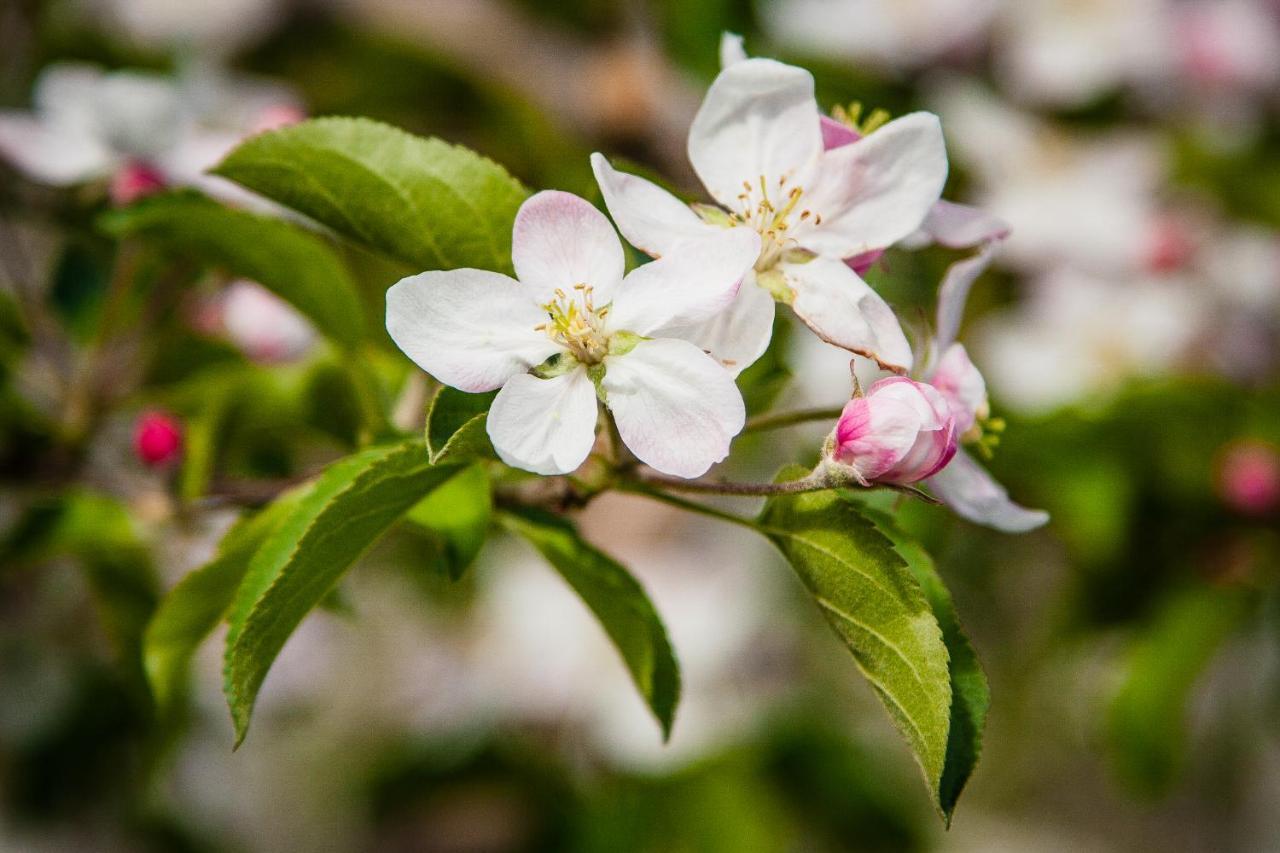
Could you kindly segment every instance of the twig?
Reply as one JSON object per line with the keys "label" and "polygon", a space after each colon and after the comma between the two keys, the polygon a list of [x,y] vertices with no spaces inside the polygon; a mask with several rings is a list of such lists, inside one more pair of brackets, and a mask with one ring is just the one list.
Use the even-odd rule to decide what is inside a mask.
{"label": "twig", "polygon": [[742,432],[750,432],[771,430],[813,421],[833,421],[840,417],[843,408],[813,408],[759,415],[748,420]]}

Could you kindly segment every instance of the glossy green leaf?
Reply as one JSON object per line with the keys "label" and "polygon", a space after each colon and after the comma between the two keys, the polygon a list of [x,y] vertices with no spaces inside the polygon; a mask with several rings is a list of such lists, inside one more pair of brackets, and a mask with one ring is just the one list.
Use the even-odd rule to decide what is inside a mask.
{"label": "glossy green leaf", "polygon": [[[936,800],[942,802],[941,787],[947,755],[952,699],[947,649],[936,617],[913,572],[891,542],[852,506],[832,491],[773,497],[766,504],[757,524],[783,553],[850,652],[912,748]],[[780,474],[779,480],[792,480],[807,473],[800,468],[788,468]]]}
{"label": "glossy green leaf", "polygon": [[391,126],[364,119],[335,117],[312,120],[250,138],[233,151],[213,172],[305,214],[349,238],[422,270],[466,267],[510,271],[511,224],[528,191],[497,164],[469,150],[434,138],[418,137]]}
{"label": "glossy green leaf", "polygon": [[496,456],[486,430],[487,413],[497,392],[470,394],[442,385],[428,404],[425,437],[431,461],[438,464],[448,461],[460,461],[477,458],[492,458]]}
{"label": "glossy green leaf", "polygon": [[282,220],[227,207],[190,191],[157,195],[103,217],[103,227],[116,236],[136,236],[225,269],[230,274],[257,281],[308,317],[320,331],[341,345],[350,346],[359,342],[364,332],[363,312],[356,289],[339,258],[323,238]]}
{"label": "glossy green leaf", "polygon": [[526,509],[520,513],[506,512],[498,516],[504,526],[528,540],[561,575],[595,615],[621,655],[634,683],[660,724],[664,737],[669,737],[680,692],[679,670],[662,621],[643,588],[624,566],[583,540],[573,525],[558,516]]}
{"label": "glossy green leaf", "polygon": [[990,692],[986,677],[972,645],[965,635],[950,594],[937,570],[935,563],[924,547],[903,532],[889,515],[866,507],[859,502],[854,504],[893,544],[920,585],[943,632],[943,639],[948,651],[952,698],[946,757],[943,772],[937,787],[938,806],[945,820],[949,824],[957,802],[979,759],[986,717],[990,704]]}
{"label": "glossy green leaf", "polygon": [[1131,650],[1121,686],[1112,701],[1107,720],[1107,734],[1117,772],[1139,791],[1153,795],[1165,792],[1176,777],[1185,755],[1187,702],[1197,680],[1217,652],[1247,614],[1253,599],[1249,590],[1237,587],[1218,588],[1195,586],[1178,591],[1165,600],[1149,625],[1140,633]]}
{"label": "glossy green leaf", "polygon": [[432,466],[420,438],[361,451],[331,465],[265,540],[252,559],[231,607],[225,656],[224,689],[235,726],[237,744],[243,740],[259,688],[282,646],[308,612],[320,602],[342,575],[403,513],[459,470],[456,466]]}
{"label": "glossy green leaf", "polygon": [[189,574],[165,596],[147,628],[143,645],[144,665],[154,698],[162,711],[171,709],[183,689],[190,661],[200,643],[211,633],[228,609],[252,557],[270,533],[301,498],[308,487],[300,487],[281,496],[265,508],[236,522],[223,538],[213,560]]}
{"label": "glossy green leaf", "polygon": [[457,474],[409,510],[407,520],[438,536],[443,544],[442,558],[446,574],[453,580],[459,580],[476,558],[486,539],[492,517],[493,506],[490,480],[483,466],[474,463]]}

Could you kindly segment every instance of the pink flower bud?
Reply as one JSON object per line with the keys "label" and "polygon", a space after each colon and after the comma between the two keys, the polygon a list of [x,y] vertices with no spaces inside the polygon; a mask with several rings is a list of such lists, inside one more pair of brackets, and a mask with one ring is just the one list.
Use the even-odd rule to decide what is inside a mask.
{"label": "pink flower bud", "polygon": [[148,466],[161,467],[175,461],[182,451],[182,434],[180,424],[175,418],[161,411],[149,411],[140,416],[135,424],[134,437],[134,446],[137,457]]}
{"label": "pink flower bud", "polygon": [[922,480],[942,469],[957,451],[955,418],[946,399],[932,386],[901,377],[889,377],[873,384],[865,396],[853,398],[845,407],[835,429],[832,459],[851,468],[861,482],[905,485]]}
{"label": "pink flower bud", "polygon": [[1267,515],[1280,505],[1280,455],[1274,446],[1258,441],[1242,441],[1227,447],[1220,455],[1217,476],[1217,489],[1224,502],[1238,511],[1251,515]]}
{"label": "pink flower bud", "polygon": [[109,190],[109,195],[113,204],[117,206],[127,205],[139,199],[163,190],[167,184],[165,176],[157,169],[147,164],[139,162],[130,162],[119,169],[113,176]]}
{"label": "pink flower bud", "polygon": [[956,431],[961,437],[972,428],[978,419],[987,417],[989,410],[985,380],[969,358],[963,345],[955,342],[944,352],[930,378],[930,383],[946,400],[956,421]]}

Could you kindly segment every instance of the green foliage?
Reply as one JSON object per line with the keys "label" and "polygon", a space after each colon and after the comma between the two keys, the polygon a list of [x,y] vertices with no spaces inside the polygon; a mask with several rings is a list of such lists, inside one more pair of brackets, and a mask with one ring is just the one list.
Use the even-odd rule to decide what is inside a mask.
{"label": "green foliage", "polygon": [[440,538],[442,545],[441,558],[445,572],[453,581],[459,580],[477,557],[486,539],[492,518],[493,504],[489,476],[481,464],[473,464],[457,474],[409,510],[406,519]]}
{"label": "green foliage", "polygon": [[229,273],[259,282],[308,317],[320,331],[342,346],[353,346],[361,340],[364,330],[363,312],[355,287],[338,257],[323,239],[279,219],[228,208],[193,192],[179,192],[150,197],[128,208],[105,215],[101,221],[104,228],[117,237],[138,236],[180,255],[188,254],[221,267]]}
{"label": "green foliage", "polygon": [[498,517],[504,526],[528,540],[562,576],[593,612],[620,653],[633,681],[661,726],[664,738],[669,738],[680,691],[679,670],[662,621],[644,590],[624,566],[584,541],[570,522],[548,513],[526,509],[518,512],[504,512]]}
{"label": "green foliage", "polygon": [[259,688],[278,652],[307,613],[321,602],[342,574],[397,520],[422,497],[458,471],[456,466],[432,466],[420,440],[415,439],[358,452],[331,465],[265,540],[251,560],[231,607],[225,657],[224,688],[235,726],[237,744],[243,740]]}
{"label": "green foliage", "polygon": [[211,633],[228,609],[253,556],[268,536],[306,493],[307,487],[300,487],[281,496],[263,510],[239,519],[224,537],[213,560],[189,574],[170,591],[160,604],[146,630],[143,647],[144,665],[153,696],[162,713],[172,710],[183,690],[189,663],[199,644]]}
{"label": "green foliage", "polygon": [[1139,791],[1152,795],[1164,792],[1175,779],[1184,758],[1186,735],[1186,705],[1198,677],[1249,611],[1253,598],[1248,590],[1237,587],[1216,589],[1194,585],[1171,595],[1133,645],[1122,684],[1111,703],[1107,720],[1107,734],[1117,772]]}
{"label": "green foliage", "polygon": [[[947,650],[939,623],[914,573],[885,536],[853,506],[830,491],[773,497],[767,502],[757,524],[783,553],[850,652],[914,751],[944,819],[950,812],[943,788],[952,710],[952,693]],[[807,473],[794,466],[780,472],[779,481],[795,479]]]}
{"label": "green foliage", "polygon": [[496,458],[486,430],[487,413],[496,393],[470,394],[442,385],[428,404],[425,437],[432,464],[478,458]]}
{"label": "green foliage", "polygon": [[983,731],[990,702],[990,692],[986,677],[972,645],[963,632],[952,598],[937,570],[935,563],[925,548],[902,531],[890,515],[859,505],[861,513],[875,524],[879,531],[889,538],[922,589],[941,628],[948,653],[952,700],[945,762],[937,793],[939,807],[948,825],[960,795],[975,767],[981,752]]}
{"label": "green foliage", "polygon": [[511,222],[517,209],[529,192],[497,164],[469,150],[434,138],[421,138],[385,124],[356,118],[321,118],[253,137],[231,153],[213,172],[309,216],[349,238],[420,269],[478,268],[510,271]]}

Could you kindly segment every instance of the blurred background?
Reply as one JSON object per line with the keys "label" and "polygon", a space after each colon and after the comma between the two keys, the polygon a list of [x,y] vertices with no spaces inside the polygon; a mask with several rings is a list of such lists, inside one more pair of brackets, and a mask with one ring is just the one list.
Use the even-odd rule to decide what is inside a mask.
{"label": "blurred background", "polygon": [[[6,0],[0,7],[0,830],[3,851],[412,851],[1280,850],[1280,4],[1269,0],[603,0]],[[236,512],[212,497],[307,471],[353,443],[352,397],[333,354],[303,319],[256,284],[186,267],[178,288],[95,225],[101,213],[165,185],[195,186],[232,204],[264,204],[202,173],[243,136],[313,115],[363,115],[467,145],[502,163],[532,188],[562,188],[598,200],[587,158],[596,149],[697,199],[701,196],[683,151],[688,124],[717,67],[721,31],[744,33],[748,51],[811,68],[822,104],[940,113],[953,165],[946,198],[985,206],[1014,227],[994,267],[975,289],[963,335],[1008,427],[990,465],[1020,503],[1050,509],[1051,525],[1023,538],[992,533],[918,502],[902,506],[903,521],[931,548],[987,671],[994,699],[982,759],[947,833],[933,814],[909,752],[779,556],[738,531],[624,496],[606,496],[585,511],[583,532],[637,573],[665,617],[685,673],[685,698],[666,746],[591,614],[525,545],[497,538],[462,582],[448,582],[435,541],[406,523],[370,553],[285,647],[261,694],[254,731],[237,752],[220,690],[220,636],[203,647],[180,718],[160,719],[150,705],[137,653],[141,629],[162,592],[207,559]],[[849,389],[845,363],[780,322],[775,350],[746,380],[750,405],[838,405]],[[891,252],[867,276],[907,317],[927,313],[952,252]],[[744,470],[754,476],[815,455],[824,426],[744,439]],[[384,289],[407,271],[349,248],[372,322],[380,324]],[[406,383],[410,366],[387,342],[370,366],[392,390]]]}

